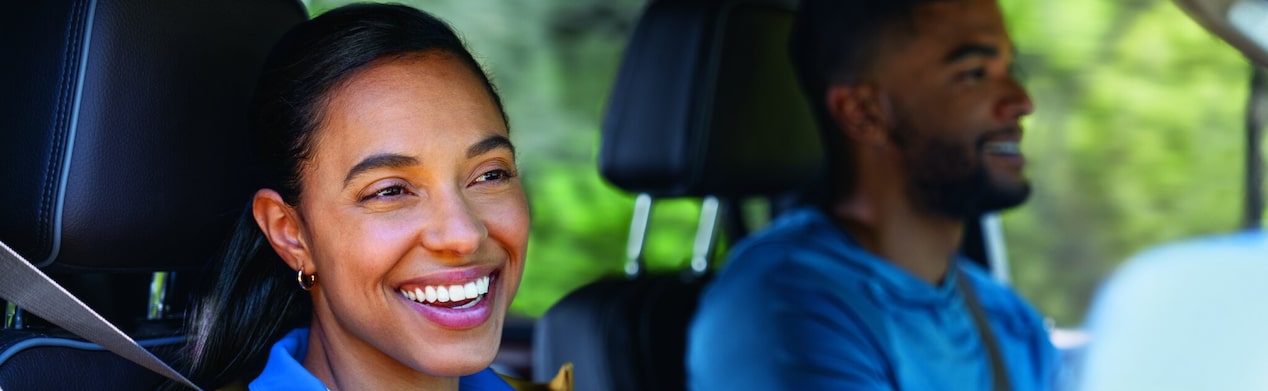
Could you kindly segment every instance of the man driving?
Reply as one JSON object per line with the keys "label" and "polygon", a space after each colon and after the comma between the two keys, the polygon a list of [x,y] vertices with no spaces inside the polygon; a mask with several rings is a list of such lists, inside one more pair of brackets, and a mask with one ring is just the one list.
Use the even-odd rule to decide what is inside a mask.
{"label": "man driving", "polygon": [[736,245],[726,265],[703,296],[689,335],[688,370],[693,390],[1044,390],[1050,387],[1057,358],[1039,315],[1014,292],[990,278],[988,272],[957,253],[968,218],[1022,204],[1030,192],[1019,144],[1024,134],[1018,122],[1033,110],[1031,99],[1013,75],[1014,48],[995,0],[801,0],[789,49],[804,91],[818,119],[828,157],[821,193],[811,205],[784,213],[765,230]]}

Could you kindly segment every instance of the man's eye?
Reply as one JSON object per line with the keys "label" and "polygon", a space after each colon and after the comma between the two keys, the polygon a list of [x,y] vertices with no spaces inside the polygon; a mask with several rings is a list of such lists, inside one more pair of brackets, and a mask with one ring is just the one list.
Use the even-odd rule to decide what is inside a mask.
{"label": "man's eye", "polygon": [[987,69],[984,67],[979,67],[964,71],[961,72],[956,75],[956,79],[962,81],[973,81],[980,80],[984,79],[987,75]]}

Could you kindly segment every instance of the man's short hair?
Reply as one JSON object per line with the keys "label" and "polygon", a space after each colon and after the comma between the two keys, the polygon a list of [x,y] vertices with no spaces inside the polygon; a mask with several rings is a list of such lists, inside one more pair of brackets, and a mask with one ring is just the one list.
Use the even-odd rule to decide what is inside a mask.
{"label": "man's short hair", "polygon": [[790,39],[789,53],[799,81],[818,123],[825,145],[828,172],[834,172],[850,163],[839,149],[845,139],[825,107],[824,98],[830,85],[855,82],[868,71],[880,47],[887,42],[888,34],[901,30],[895,29],[911,22],[914,9],[917,5],[943,0],[801,0]]}

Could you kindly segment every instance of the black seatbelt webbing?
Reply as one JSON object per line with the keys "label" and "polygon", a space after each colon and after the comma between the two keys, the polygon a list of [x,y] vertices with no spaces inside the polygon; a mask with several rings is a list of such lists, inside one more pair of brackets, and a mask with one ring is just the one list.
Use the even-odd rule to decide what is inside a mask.
{"label": "black seatbelt webbing", "polygon": [[994,391],[1011,391],[1011,384],[997,341],[991,328],[986,315],[979,302],[975,292],[967,280],[967,275],[961,272],[956,277],[957,287],[969,309],[986,351],[991,365]]}
{"label": "black seatbelt webbing", "polygon": [[33,314],[150,370],[197,390],[202,390],[137,343],[36,268],[5,244],[0,241],[0,297],[19,306]]}

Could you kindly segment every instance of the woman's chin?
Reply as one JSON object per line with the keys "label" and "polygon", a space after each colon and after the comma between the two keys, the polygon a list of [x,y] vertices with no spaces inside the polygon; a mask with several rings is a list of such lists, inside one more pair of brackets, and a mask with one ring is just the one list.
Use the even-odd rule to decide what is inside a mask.
{"label": "woman's chin", "polygon": [[427,352],[426,357],[417,357],[413,366],[421,372],[440,377],[459,377],[473,374],[489,367],[497,354],[500,338],[487,339],[483,338],[472,338],[460,344],[446,346],[438,351]]}
{"label": "woman's chin", "polygon": [[460,377],[470,375],[481,371],[489,367],[494,359],[492,354],[487,359],[475,360],[456,360],[439,363],[435,362],[429,363],[421,372],[426,373],[438,377]]}

